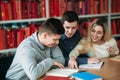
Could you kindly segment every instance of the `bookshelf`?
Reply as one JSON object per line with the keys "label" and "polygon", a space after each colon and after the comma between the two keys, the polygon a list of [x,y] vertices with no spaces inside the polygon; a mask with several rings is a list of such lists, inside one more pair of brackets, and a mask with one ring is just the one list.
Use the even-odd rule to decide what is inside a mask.
{"label": "bookshelf", "polygon": [[[79,19],[87,19],[96,18],[100,18],[104,17],[107,18],[108,22],[108,26],[111,33],[112,31],[112,20],[118,20],[119,24],[120,22],[119,23],[120,19],[120,11],[119,6],[116,7],[119,7],[119,8],[118,9],[118,11],[112,10],[113,9],[112,6],[114,7],[117,5],[114,5],[120,3],[120,1],[118,0],[107,0],[107,5],[105,6],[102,5],[102,6],[102,8],[107,6],[108,8],[106,12],[102,12],[101,9],[98,12],[94,11],[93,12],[91,11],[88,13],[85,12],[85,9],[80,8],[82,7],[82,6],[75,5],[81,9],[83,10],[79,12],[77,12],[79,16]],[[60,1],[63,2],[67,1],[65,0],[35,0],[37,1],[41,1],[45,2],[44,9],[45,7],[45,15],[44,17],[40,17],[36,18],[37,17],[27,18],[26,19],[24,18],[8,20],[1,20],[0,18],[0,25],[7,24],[20,23],[18,24],[22,23],[26,23],[25,22],[29,23],[42,22],[46,20],[47,18],[52,17],[58,18],[58,19],[62,18],[60,16],[62,13],[61,14],[62,10],[59,15],[56,14],[59,14],[55,12],[57,11],[55,10],[52,11],[56,13],[51,15],[50,13],[52,8],[56,6],[57,5],[61,6],[56,8],[57,10],[58,8],[62,9],[60,8],[65,6],[64,4],[66,3],[62,3],[62,5],[56,3],[60,3]],[[88,2],[86,3],[89,4],[89,0],[80,0],[76,0],[77,4],[78,2],[79,1],[79,5],[81,4],[82,5],[86,7],[83,8],[88,7],[90,6],[86,6],[85,5],[84,1]],[[92,2],[96,5],[92,7],[94,7],[97,6],[98,11],[100,7],[98,6],[101,6],[101,5],[97,5],[100,3],[102,3],[100,2],[105,0],[92,0],[90,1],[94,1],[96,2]],[[14,48],[4,49],[0,50],[0,53],[2,53],[10,51],[14,51],[17,49],[13,47]],[[113,34],[114,37],[120,37],[120,32],[118,33]],[[54,1],[55,1],[54,5],[53,6],[50,4],[54,4],[49,2],[51,2]],[[1,0],[0,4],[3,2],[1,1],[5,1],[3,0]],[[15,1],[13,0],[8,0],[9,1]],[[19,1],[23,1],[21,0],[16,0]],[[115,3],[115,1],[117,2],[119,3]],[[73,4],[74,6],[75,2],[74,4],[72,3],[70,3]],[[69,5],[71,4],[69,3],[68,3]],[[95,10],[97,9],[95,8],[94,8]],[[70,8],[73,9],[75,8]],[[6,2],[7,0],[5,0]],[[27,0],[29,1],[31,0]],[[72,1],[74,0],[70,0]],[[70,10],[69,8],[68,10]],[[1,14],[1,10],[0,11]],[[1,9],[1,6],[0,8]]]}

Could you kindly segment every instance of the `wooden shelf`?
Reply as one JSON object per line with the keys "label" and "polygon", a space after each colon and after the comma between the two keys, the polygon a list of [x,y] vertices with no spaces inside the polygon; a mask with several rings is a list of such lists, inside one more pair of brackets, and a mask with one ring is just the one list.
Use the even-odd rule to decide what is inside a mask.
{"label": "wooden shelf", "polygon": [[0,50],[0,53],[11,52],[15,52],[16,50],[16,48],[12,48],[10,49]]}

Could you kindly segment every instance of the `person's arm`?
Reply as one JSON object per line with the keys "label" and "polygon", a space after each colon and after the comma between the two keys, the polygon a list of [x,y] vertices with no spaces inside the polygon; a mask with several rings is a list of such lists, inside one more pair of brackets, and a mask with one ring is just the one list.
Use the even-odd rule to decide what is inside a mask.
{"label": "person's arm", "polygon": [[50,50],[52,50],[52,55],[53,59],[59,62],[64,65],[65,64],[65,60],[63,55],[59,47],[57,46],[56,46]]}
{"label": "person's arm", "polygon": [[[54,64],[54,60],[51,58],[46,58],[42,60],[38,60],[39,56],[41,56],[41,55],[37,55],[35,54],[39,54],[29,49],[28,51],[25,47],[24,49],[19,56],[19,59],[18,59],[20,63],[20,64],[24,70],[26,74],[29,78],[31,80],[35,80],[44,75]],[[38,56],[38,58],[36,57]]]}
{"label": "person's arm", "polygon": [[87,53],[86,52],[85,43],[85,39],[80,40],[79,42],[74,49],[70,52],[69,57],[74,56],[76,58],[81,54]]}
{"label": "person's arm", "polygon": [[114,38],[114,54],[118,55],[119,53],[119,51],[116,40]]}
{"label": "person's arm", "polygon": [[[65,60],[63,55],[59,47],[57,46],[53,47],[55,48],[51,48],[52,53],[51,51],[53,59],[53,60],[57,62],[62,65],[65,65]],[[58,67],[63,68],[63,66],[60,67],[58,64]]]}
{"label": "person's arm", "polygon": [[[70,58],[68,64],[69,67],[72,68],[77,68],[77,64],[80,63],[87,63],[87,58],[82,59],[84,58],[79,58],[79,60],[77,59],[79,55],[85,53],[85,48],[82,46],[85,45],[85,40],[83,39],[81,40],[80,41],[72,51],[70,52],[69,57]],[[76,60],[77,60],[77,61],[76,62]]]}
{"label": "person's arm", "polygon": [[119,51],[116,40],[113,38],[107,43],[110,44],[112,43],[113,45],[108,48],[107,49],[110,55],[110,57],[113,57],[119,54]]}

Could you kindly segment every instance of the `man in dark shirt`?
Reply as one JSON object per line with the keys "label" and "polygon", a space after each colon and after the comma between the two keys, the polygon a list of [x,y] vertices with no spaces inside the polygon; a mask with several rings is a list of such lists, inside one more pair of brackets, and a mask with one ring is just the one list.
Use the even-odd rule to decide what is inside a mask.
{"label": "man in dark shirt", "polygon": [[[65,58],[65,66],[68,66],[69,57],[69,53],[73,50],[71,49],[74,49],[76,45],[77,45],[81,38],[80,31],[79,33],[78,27],[78,23],[79,19],[77,14],[73,11],[67,11],[63,13],[61,21],[62,21],[64,29],[65,29],[65,32],[62,36],[59,42],[59,46]],[[77,59],[78,64],[88,63],[87,62],[87,58],[83,58],[83,55],[81,59],[80,57],[78,58]],[[84,56],[86,56],[85,54]]]}

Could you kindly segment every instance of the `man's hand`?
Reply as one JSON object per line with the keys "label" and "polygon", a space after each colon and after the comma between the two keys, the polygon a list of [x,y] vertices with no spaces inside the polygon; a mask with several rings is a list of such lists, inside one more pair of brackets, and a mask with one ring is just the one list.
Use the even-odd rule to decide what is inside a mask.
{"label": "man's hand", "polygon": [[73,56],[71,56],[68,63],[68,67],[70,68],[74,68],[78,69],[77,63],[75,57]]}
{"label": "man's hand", "polygon": [[88,64],[91,63],[95,63],[96,64],[102,61],[100,60],[102,59],[94,57],[92,58],[88,58]]}
{"label": "man's hand", "polygon": [[60,63],[56,61],[54,61],[54,65],[58,66],[59,68],[64,69],[64,66]]}

